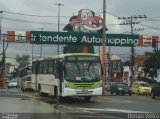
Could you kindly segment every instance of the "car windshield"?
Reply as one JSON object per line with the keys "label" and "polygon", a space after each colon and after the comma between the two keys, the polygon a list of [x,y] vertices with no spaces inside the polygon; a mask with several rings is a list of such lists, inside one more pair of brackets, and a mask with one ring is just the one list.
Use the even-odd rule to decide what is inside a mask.
{"label": "car windshield", "polygon": [[119,87],[128,87],[128,85],[124,83],[121,83],[116,85]]}
{"label": "car windshield", "polygon": [[16,80],[11,80],[10,83],[14,83],[18,81]]}
{"label": "car windshield", "polygon": [[159,82],[155,84],[159,85],[157,86],[160,86],[160,82]]}
{"label": "car windshield", "polygon": [[27,77],[26,80],[27,81],[31,81],[31,77]]}
{"label": "car windshield", "polygon": [[101,64],[96,62],[88,61],[84,62],[69,62],[65,63],[65,80],[70,81],[96,81],[101,80]]}
{"label": "car windshield", "polygon": [[150,87],[150,85],[146,83],[140,83],[139,85],[142,87]]}

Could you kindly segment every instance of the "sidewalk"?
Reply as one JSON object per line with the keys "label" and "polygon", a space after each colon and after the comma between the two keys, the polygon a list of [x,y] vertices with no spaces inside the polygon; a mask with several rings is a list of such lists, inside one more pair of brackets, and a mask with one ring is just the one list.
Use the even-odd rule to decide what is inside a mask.
{"label": "sidewalk", "polygon": [[0,93],[4,93],[8,91],[8,88],[2,87],[0,87]]}

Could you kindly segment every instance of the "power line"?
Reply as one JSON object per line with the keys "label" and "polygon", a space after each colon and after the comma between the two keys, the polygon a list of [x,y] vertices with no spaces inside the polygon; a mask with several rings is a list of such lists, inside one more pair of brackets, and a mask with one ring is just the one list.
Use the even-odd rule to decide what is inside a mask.
{"label": "power line", "polygon": [[160,28],[158,28],[146,25],[142,24],[139,25],[143,26],[156,30],[160,30]]}
{"label": "power line", "polygon": [[42,22],[32,21],[26,20],[22,20],[13,18],[1,17],[0,18],[7,20],[16,21],[16,22],[20,22],[33,23],[40,24],[53,25],[58,25],[56,23]]}
{"label": "power line", "polygon": [[[160,22],[160,19],[148,18],[150,19],[146,19],[145,22],[156,22]],[[146,21],[146,20],[147,20],[148,21]]]}
{"label": "power line", "polygon": [[[107,12],[105,13],[118,18],[120,16],[118,16],[113,13],[105,11]],[[98,13],[94,13],[97,14],[103,14],[103,12],[96,12]]]}
{"label": "power line", "polygon": [[118,18],[119,16],[116,15],[110,12],[106,12],[106,13]]}
{"label": "power line", "polygon": [[[46,17],[50,18],[48,17],[57,18],[59,16],[55,16],[47,15],[49,16],[41,15],[37,15],[31,14],[19,13],[15,12],[3,11],[5,13],[11,14],[15,14],[24,16],[37,17]],[[71,18],[68,16],[62,16],[60,17],[67,18]]]}

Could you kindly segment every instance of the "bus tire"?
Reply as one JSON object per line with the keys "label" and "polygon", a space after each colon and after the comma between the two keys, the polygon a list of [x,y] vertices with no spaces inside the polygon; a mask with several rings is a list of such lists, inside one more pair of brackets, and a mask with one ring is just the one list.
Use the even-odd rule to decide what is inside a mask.
{"label": "bus tire", "polygon": [[153,91],[152,90],[151,95],[152,99],[155,99],[155,95]]}
{"label": "bus tire", "polygon": [[140,91],[138,89],[138,95],[141,95]]}
{"label": "bus tire", "polygon": [[85,96],[84,98],[86,102],[89,102],[91,98],[91,96]]}
{"label": "bus tire", "polygon": [[40,96],[44,96],[44,93],[43,93],[40,85],[39,84],[38,91]]}
{"label": "bus tire", "polygon": [[54,89],[54,96],[57,100],[58,96],[58,90],[56,86]]}

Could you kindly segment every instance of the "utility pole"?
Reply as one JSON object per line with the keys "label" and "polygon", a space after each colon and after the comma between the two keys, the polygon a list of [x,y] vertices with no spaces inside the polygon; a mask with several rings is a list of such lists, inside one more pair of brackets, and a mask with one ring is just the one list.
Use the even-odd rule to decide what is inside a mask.
{"label": "utility pole", "polygon": [[[137,28],[133,29],[133,32],[136,34],[137,32],[142,31],[145,29],[143,28]],[[135,32],[136,32],[136,33],[135,33]]]}
{"label": "utility pole", "polygon": [[[0,80],[0,84],[3,88],[4,81],[3,83],[4,79],[4,61],[3,63],[4,59],[4,40],[3,43],[3,52],[1,61],[2,63],[0,74],[0,78],[1,82]],[[0,41],[2,41],[2,15],[3,11],[0,11],[0,16],[1,14],[0,19]]]}
{"label": "utility pole", "polygon": [[[62,4],[60,3],[56,4],[54,4],[58,6],[58,33],[60,30],[60,7],[65,5]],[[59,90],[61,96],[62,93],[62,79],[59,77],[60,78],[59,83]],[[60,97],[58,95],[57,97],[56,101],[57,99],[55,107],[56,109],[59,104]],[[59,55],[59,42],[57,45],[57,55]],[[59,65],[59,61],[58,59],[58,63]]]}
{"label": "utility pole", "polygon": [[2,77],[3,83],[2,81],[4,87],[5,81],[5,36],[3,34],[3,40],[2,38],[3,42],[3,50],[2,63],[3,61],[2,68]]}
{"label": "utility pole", "polygon": [[[58,3],[59,4],[54,4],[58,6],[58,33],[60,30],[60,7],[63,6],[64,6],[64,4]],[[59,43],[57,46],[57,55],[59,55]]]}
{"label": "utility pole", "polygon": [[[118,19],[126,20],[126,22],[124,22],[120,25],[129,25],[131,29],[131,33],[133,36],[134,32],[133,34],[134,29],[133,29],[135,25],[140,23],[142,22],[135,21],[138,19],[147,18],[146,15],[137,15],[139,16],[135,15],[134,16],[126,17],[121,17],[123,18],[118,17]],[[135,56],[134,45],[132,45],[131,50],[131,60],[132,64],[131,62],[132,66],[131,70],[132,72],[132,81],[134,78],[134,65],[135,61],[134,60]]]}
{"label": "utility pole", "polygon": [[107,56],[108,60],[108,81],[110,78],[110,68],[111,56],[111,46],[109,46],[108,57]]}
{"label": "utility pole", "polygon": [[0,42],[2,38],[1,39],[2,36],[1,35],[2,31],[1,33],[2,25],[2,15],[3,11],[0,11],[1,16],[0,17]]}
{"label": "utility pole", "polygon": [[[40,45],[40,57],[42,58],[42,44]],[[40,29],[40,31],[43,31],[44,28],[39,28]],[[33,47],[33,46],[32,46]],[[33,49],[33,48],[32,49]]]}
{"label": "utility pole", "polygon": [[106,75],[106,32],[105,34],[106,28],[106,0],[103,0],[103,37],[102,52],[102,66],[103,70],[102,79],[102,94],[104,97],[105,93],[105,89]]}
{"label": "utility pole", "polygon": [[32,45],[32,63],[33,61],[33,55],[34,51],[33,53],[34,47],[33,43]]}

